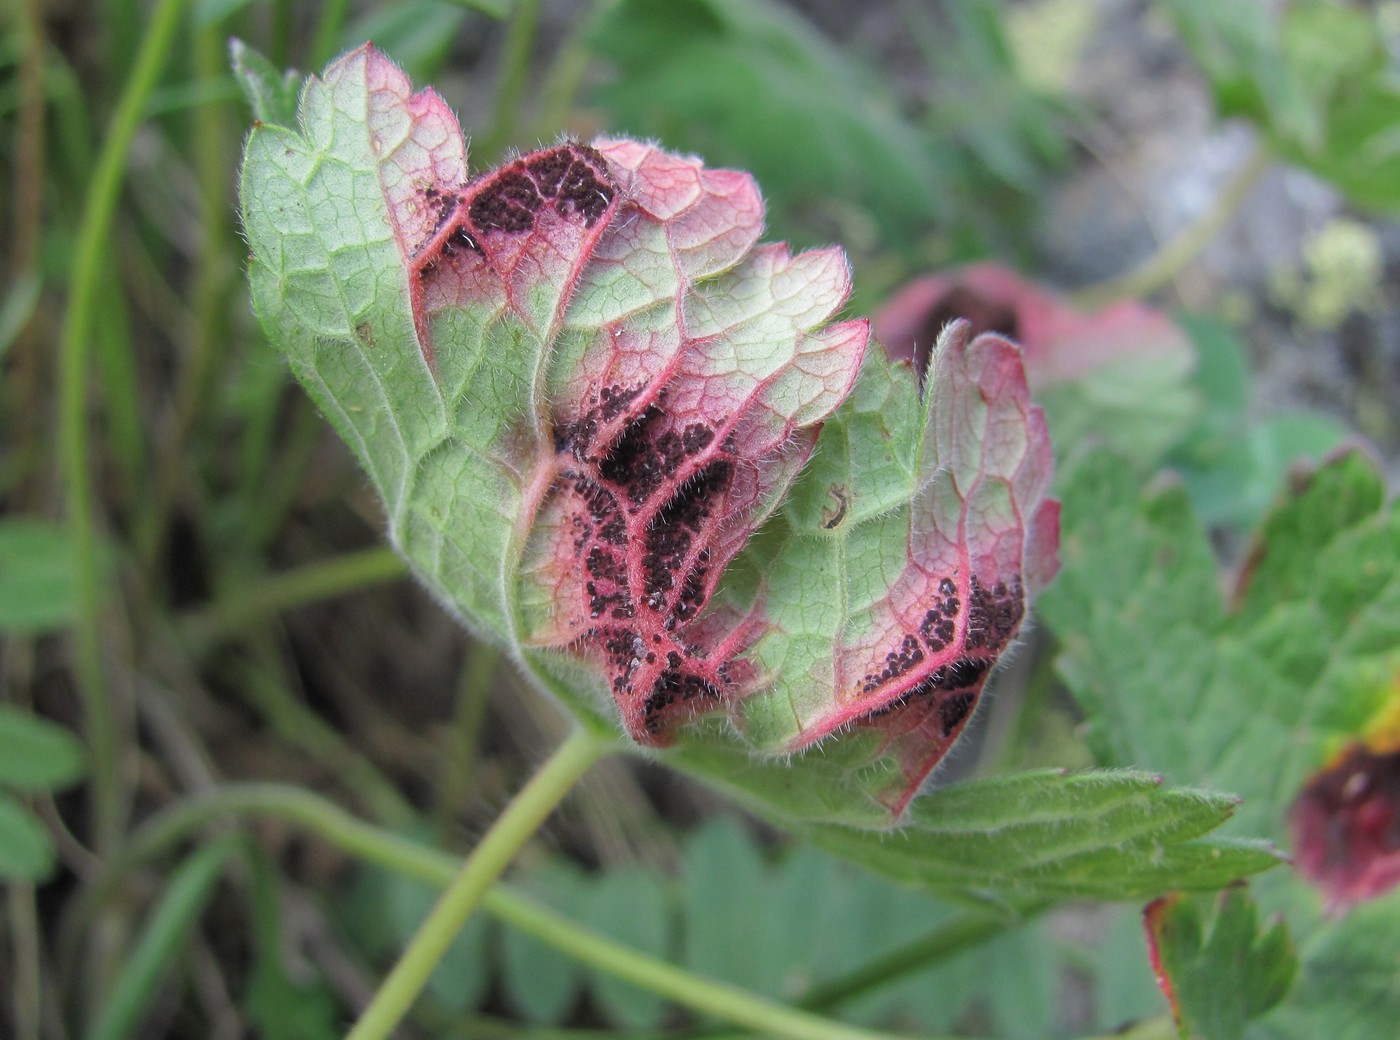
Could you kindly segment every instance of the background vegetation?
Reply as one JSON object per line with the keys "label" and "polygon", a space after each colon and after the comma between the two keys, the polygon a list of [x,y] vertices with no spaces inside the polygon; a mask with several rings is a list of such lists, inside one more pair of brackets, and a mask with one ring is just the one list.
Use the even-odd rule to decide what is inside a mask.
{"label": "background vegetation", "polygon": [[[1119,458],[1076,457],[1086,438],[1062,437],[1067,566],[1023,655],[1006,671],[945,779],[1033,766],[1136,765],[1248,795],[1241,834],[1285,838],[1283,816],[1309,760],[1284,779],[1252,780],[1278,749],[1248,732],[1256,719],[1337,697],[1334,734],[1359,730],[1395,674],[1394,640],[1384,638],[1394,562],[1355,547],[1390,530],[1372,467],[1349,465],[1273,514],[1271,531],[1300,530],[1295,558],[1330,557],[1333,575],[1381,558],[1376,594],[1276,573],[1271,602],[1369,615],[1373,629],[1280,628],[1258,603],[1218,618],[1207,611],[1298,457],[1320,457],[1356,429],[1396,468],[1393,393],[1400,357],[1390,214],[1400,207],[1396,6],[1215,4],[1207,0],[846,5],[623,0],[585,5],[498,0],[388,4],[117,0],[94,6],[19,0],[2,17],[0,102],[6,276],[0,294],[0,682],[0,978],[0,1031],[19,1040],[67,1036],[338,1037],[421,918],[443,879],[567,723],[405,579],[361,474],[262,339],[248,310],[234,197],[238,151],[251,117],[229,68],[228,38],[243,38],[281,67],[308,70],[368,38],[458,109],[477,169],[563,133],[626,132],[755,172],[769,204],[770,237],[844,244],[856,268],[855,313],[870,312],[911,275],[991,256],[1075,291],[1085,305],[1151,293],[1178,310],[1197,357],[1168,425],[1120,383],[1051,402],[1060,429],[1092,435],[1141,420],[1141,436],[1118,437]],[[773,833],[705,790],[649,763],[609,759],[591,772],[523,857],[509,889],[456,940],[405,1036],[692,1035],[709,1021],[539,938],[513,894],[526,892],[598,932],[707,976],[878,1027],[996,1037],[1084,1036],[1134,1022],[1141,1036],[1173,1034],[1146,964],[1138,906],[1088,908],[1030,920],[975,917]],[[1260,901],[1287,913],[1303,959],[1300,982],[1260,1035],[1386,1036],[1398,1014],[1393,894],[1336,921],[1290,872],[1267,875]],[[1172,709],[1192,692],[1190,662],[1244,659],[1252,676],[1284,645],[1311,647],[1284,680],[1217,688],[1187,732]],[[1097,707],[1129,690],[1150,706],[1115,730]],[[1210,1038],[1237,1035],[1260,1007],[1194,1028]],[[413,841],[372,855],[360,819]],[[1123,602],[1139,603],[1136,629],[1111,624]],[[1168,631],[1156,654],[1113,655]],[[1187,108],[1166,120],[1158,96]]]}

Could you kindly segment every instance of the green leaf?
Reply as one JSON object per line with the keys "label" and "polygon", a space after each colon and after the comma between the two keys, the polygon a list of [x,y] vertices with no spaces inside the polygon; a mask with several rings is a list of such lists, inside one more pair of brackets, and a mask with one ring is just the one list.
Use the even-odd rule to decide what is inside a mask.
{"label": "green leaf", "polygon": [[1335,742],[1358,730],[1380,704],[1400,663],[1390,621],[1400,609],[1400,523],[1383,502],[1378,474],[1359,452],[1339,457],[1293,487],[1261,530],[1233,610],[1221,600],[1219,567],[1180,487],[1167,486],[1140,496],[1135,477],[1108,454],[1088,458],[1065,482],[1064,565],[1055,585],[1042,599],[1041,613],[1064,646],[1060,670],[1087,713],[1088,735],[1102,763],[1131,763],[1241,794],[1238,831],[1283,838],[1283,811]]}
{"label": "green leaf", "polygon": [[1091,976],[1097,1029],[1106,1034],[1129,1023],[1160,1017],[1163,997],[1150,965],[1142,920],[1142,905],[1114,907],[1109,922],[1091,948],[1081,951],[1075,962]]}
{"label": "green leaf", "polygon": [[230,40],[230,53],[233,72],[253,112],[254,118],[263,123],[292,127],[296,124],[297,100],[302,80],[301,74],[291,69],[280,72],[268,59],[241,40],[235,38]]}
{"label": "green leaf", "polygon": [[1243,115],[1257,121],[1281,156],[1333,182],[1355,205],[1391,212],[1400,206],[1400,91],[1394,82],[1391,57],[1374,13],[1335,3],[1294,3],[1278,9],[1253,1],[1223,4],[1208,0],[1168,0],[1179,29],[1212,83],[1222,116]]}
{"label": "green leaf", "polygon": [[82,777],[85,770],[84,748],[81,742],[64,727],[11,707],[0,705],[0,785],[29,791],[58,790],[69,786]]}
{"label": "green leaf", "polygon": [[44,825],[27,810],[4,792],[0,790],[0,879],[12,881],[42,881],[52,873],[55,865],[55,852]]}
{"label": "green leaf", "polygon": [[[739,985],[758,993],[778,996],[781,990],[781,973],[788,967],[773,955],[773,935],[787,923],[771,920],[771,883],[761,853],[735,820],[715,820],[690,835],[684,851],[684,963],[694,972]],[[735,943],[735,929],[739,922],[749,922],[744,943]]]}
{"label": "green leaf", "polygon": [[134,1035],[151,1009],[154,995],[169,974],[188,957],[187,945],[190,934],[212,895],[227,862],[239,850],[241,838],[226,836],[196,851],[171,874],[158,903],[148,917],[99,1011],[96,1020],[87,1035],[88,1040],[121,1040]]}
{"label": "green leaf", "polygon": [[[454,938],[428,980],[427,992],[445,1007],[453,1011],[462,1012],[476,1007],[484,994],[489,980],[487,951],[488,923],[482,915],[474,915]],[[383,911],[393,939],[393,948],[400,951],[409,943],[437,901],[439,893],[426,883],[397,874],[385,874],[383,878]]]}
{"label": "green leaf", "polygon": [[[514,929],[506,929],[500,938],[500,960],[501,980],[505,995],[517,1012],[531,1022],[560,1023],[572,1010],[582,989],[583,973],[578,962],[531,936]],[[551,857],[537,868],[515,878],[515,883],[544,902],[564,912],[575,912],[587,899],[587,879],[572,861]]]}
{"label": "green leaf", "polygon": [[289,969],[285,951],[290,942],[284,924],[278,865],[258,846],[248,845],[251,928],[254,946],[252,971],[243,994],[243,1008],[259,1040],[337,1040],[342,1034],[341,1011],[332,991],[318,970],[305,965],[295,974]]}
{"label": "green leaf", "polygon": [[[852,791],[839,763],[831,765],[831,777],[804,766],[785,772],[755,762],[737,749],[726,754],[707,748],[706,777],[758,813],[771,814],[773,804],[804,806],[799,797],[810,799],[809,820],[780,815],[775,819],[834,854],[947,899],[1020,908],[1048,900],[1080,898],[1145,899],[1172,888],[1207,890],[1279,865],[1280,859],[1272,849],[1259,843],[1198,840],[1230,817],[1238,805],[1234,797],[1163,786],[1158,777],[1120,770],[1074,774],[1045,770],[964,783],[931,791],[915,802],[901,828],[893,834],[868,829],[871,820],[855,817],[856,827],[810,823],[839,816],[842,796]],[[684,764],[697,765],[699,750],[685,749]],[[785,784],[802,790],[764,790],[767,784]]]}
{"label": "green leaf", "polygon": [[0,522],[0,630],[36,632],[63,626],[71,620],[75,611],[75,580],[70,549],[66,533],[56,526],[33,519],[11,518]]}
{"label": "green leaf", "polygon": [[1197,315],[1182,314],[1177,320],[1189,333],[1199,358],[1194,380],[1206,407],[1191,431],[1167,456],[1167,465],[1184,480],[1197,516],[1207,525],[1229,525],[1243,531],[1255,526],[1266,512],[1290,468],[1301,459],[1321,460],[1347,440],[1351,433],[1339,423],[1324,416],[1305,412],[1285,412],[1256,421],[1247,414],[1247,384],[1250,374],[1244,346],[1228,327]]}
{"label": "green leaf", "polygon": [[[665,892],[656,876],[639,867],[612,868],[596,879],[581,917],[583,922],[600,933],[644,952],[664,959],[668,957],[671,938],[669,912]],[[593,997],[610,1020],[627,1029],[655,1028],[660,1022],[666,1005],[659,995],[609,975],[599,974],[592,979]]]}
{"label": "green leaf", "polygon": [[1183,1040],[1240,1040],[1250,1022],[1278,1004],[1288,992],[1297,973],[1297,957],[1287,931],[1281,920],[1260,931],[1255,904],[1243,887],[1230,887],[1218,898],[1212,919],[1207,924],[1200,900],[1173,895],[1156,900],[1145,910],[1144,921],[1160,984],[1169,1001]]}
{"label": "green leaf", "polygon": [[[1363,454],[1352,450],[1307,475],[1296,475],[1259,532],[1228,606],[1223,600],[1221,572],[1180,488],[1158,487],[1143,495],[1131,474],[1108,455],[1087,459],[1066,481],[1064,565],[1056,584],[1041,600],[1042,616],[1064,645],[1059,669],[1086,712],[1090,741],[1104,763],[1134,763],[1235,791],[1245,799],[1230,829],[1284,840],[1287,811],[1305,782],[1342,745],[1354,739],[1391,699],[1400,662],[1393,621],[1400,613],[1400,518],[1388,504],[1376,468]],[[1393,946],[1347,947],[1353,924],[1322,919],[1319,897],[1290,875],[1276,875],[1257,886],[1263,906],[1289,911],[1302,958],[1302,979],[1331,979],[1335,992],[1324,998],[1324,985],[1303,985],[1269,1021],[1322,1023],[1327,1009],[1349,1000],[1359,1008],[1393,1004]],[[1358,971],[1337,966],[1354,957]],[[1351,1036],[1372,1035],[1358,1025]],[[1357,908],[1362,917],[1382,911]]]}
{"label": "green leaf", "polygon": [[1303,960],[1292,995],[1263,1021],[1262,1035],[1273,1040],[1314,1040],[1321,1036],[1334,1040],[1364,1040],[1391,1035],[1400,1016],[1400,986],[1396,981],[1395,935],[1400,934],[1400,900],[1393,896],[1353,908],[1345,917],[1315,928],[1299,943]]}

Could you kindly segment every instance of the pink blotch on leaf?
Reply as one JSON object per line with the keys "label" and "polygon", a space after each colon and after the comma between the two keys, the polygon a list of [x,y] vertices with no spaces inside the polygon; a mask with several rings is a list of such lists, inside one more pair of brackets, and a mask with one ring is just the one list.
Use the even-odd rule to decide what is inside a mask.
{"label": "pink blotch on leaf", "polygon": [[1308,779],[1289,812],[1295,862],[1298,872],[1322,891],[1334,912],[1382,895],[1400,884],[1400,750],[1377,751],[1358,741],[1345,749],[1331,764]]}
{"label": "pink blotch on leaf", "polygon": [[1120,302],[1090,313],[1079,310],[1057,293],[996,263],[980,263],[920,277],[904,285],[874,316],[875,335],[892,358],[913,361],[919,372],[925,367],[932,346],[947,323],[960,318],[970,322],[973,335],[992,331],[1018,341],[1024,353],[1026,370],[1032,390],[1076,379],[1110,362],[1129,356],[1143,358],[1190,354],[1190,343],[1165,314],[1135,300]]}

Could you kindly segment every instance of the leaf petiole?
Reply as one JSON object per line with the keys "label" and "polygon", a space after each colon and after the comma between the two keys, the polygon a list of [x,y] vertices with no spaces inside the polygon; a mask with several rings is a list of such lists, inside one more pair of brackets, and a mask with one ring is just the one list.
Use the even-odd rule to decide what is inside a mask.
{"label": "leaf petiole", "polygon": [[514,856],[581,777],[596,762],[617,745],[581,726],[566,739],[515,797],[469,855],[370,1002],[345,1040],[382,1040],[389,1037],[429,979],[451,943]]}

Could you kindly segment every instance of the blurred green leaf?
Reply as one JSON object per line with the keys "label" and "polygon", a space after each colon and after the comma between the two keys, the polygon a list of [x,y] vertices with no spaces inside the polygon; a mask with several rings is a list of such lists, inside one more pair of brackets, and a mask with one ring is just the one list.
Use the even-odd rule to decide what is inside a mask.
{"label": "blurred green leaf", "polygon": [[0,630],[35,632],[62,626],[70,622],[76,609],[75,592],[75,577],[67,534],[58,526],[34,519],[12,518],[0,522]]}
{"label": "blurred green leaf", "polygon": [[238,836],[221,838],[193,853],[168,877],[157,905],[146,920],[135,943],[122,962],[122,967],[87,1034],[88,1040],[118,1040],[135,1035],[152,1008],[154,996],[165,979],[188,955],[187,944],[191,933],[211,896],[228,860],[240,847]]}
{"label": "blurred green leaf", "polygon": [[368,40],[394,57],[416,79],[434,78],[445,65],[468,14],[467,3],[453,3],[442,0],[406,0],[406,2],[384,5],[368,5],[341,34],[341,50],[348,50]]}
{"label": "blurred green leaf", "polygon": [[617,75],[595,92],[595,98],[610,114],[612,127],[631,135],[658,138],[666,147],[703,155],[711,166],[732,165],[751,170],[762,184],[776,225],[788,234],[804,213],[857,200],[875,219],[885,244],[909,241],[930,227],[939,210],[933,188],[937,177],[918,128],[902,117],[892,96],[877,78],[788,10],[767,0],[743,4],[706,0],[622,0],[600,20],[589,38],[597,51],[612,63]]}
{"label": "blurred green leaf", "polygon": [[[499,964],[503,989],[513,1008],[530,1022],[561,1023],[572,1010],[582,989],[583,971],[578,962],[535,938],[515,929],[505,929],[500,938],[501,957]],[[550,858],[532,870],[515,876],[514,881],[522,889],[564,913],[576,914],[587,897],[587,879],[572,862],[561,858]]]}
{"label": "blurred green leaf", "polygon": [[[1064,127],[1071,106],[1025,83],[1008,32],[1006,8],[992,0],[965,0],[940,6],[947,24],[938,23],[914,6],[909,10],[923,54],[936,82],[925,119],[933,140],[960,142],[978,162],[974,175],[988,173],[1020,191],[1030,192],[1042,185],[1048,170],[1062,164],[1069,156],[1070,143]],[[966,186],[970,194],[978,189],[972,184]],[[979,187],[986,192],[985,179]]]}
{"label": "blurred green leaf", "polygon": [[1287,930],[1281,920],[1260,931],[1255,904],[1243,887],[1232,887],[1220,895],[1209,923],[1200,900],[1174,895],[1157,900],[1147,908],[1144,918],[1161,985],[1167,994],[1183,1040],[1240,1040],[1249,1023],[1279,1003],[1289,990],[1297,973],[1297,958]]}
{"label": "blurred green leaf", "polygon": [[260,1040],[338,1040],[342,1035],[342,1013],[333,993],[316,968],[304,963],[296,978],[288,966],[286,952],[289,943],[283,925],[283,910],[277,864],[257,845],[249,845],[250,905],[254,941],[253,966],[243,997],[243,1007]]}
{"label": "blurred green leaf", "polygon": [[1296,984],[1288,999],[1264,1019],[1262,1033],[1271,1040],[1369,1040],[1392,1035],[1400,1014],[1400,986],[1396,977],[1396,936],[1400,934],[1400,900],[1392,896],[1354,907],[1345,917],[1316,925],[1299,941],[1303,960]]}
{"label": "blurred green leaf", "polygon": [[266,58],[241,40],[235,38],[230,41],[231,61],[233,72],[252,110],[254,118],[260,122],[289,127],[296,127],[298,98],[302,81],[302,75],[293,69],[280,71]]}
{"label": "blurred green leaf", "polygon": [[1243,532],[1258,523],[1270,505],[1290,468],[1304,460],[1318,462],[1350,438],[1350,432],[1340,423],[1319,414],[1297,411],[1255,420],[1247,412],[1249,368],[1243,345],[1225,325],[1200,316],[1182,314],[1178,319],[1191,336],[1199,357],[1194,383],[1206,405],[1195,424],[1167,456],[1166,464],[1183,479],[1198,517],[1207,525],[1230,525]]}
{"label": "blurred green leaf", "polygon": [[[489,960],[487,950],[488,924],[483,915],[473,916],[456,936],[429,978],[427,992],[449,1010],[460,1012],[477,1007],[489,981]],[[433,887],[423,882],[396,874],[384,874],[383,879],[383,911],[392,936],[393,947],[397,952],[407,946],[436,902],[439,894]]]}
{"label": "blurred green leaf", "polygon": [[55,854],[47,832],[42,823],[26,809],[4,792],[0,790],[0,879],[11,881],[42,881],[52,873],[55,863]]}
{"label": "blurred green leaf", "polygon": [[[1285,814],[1303,783],[1340,742],[1357,733],[1391,695],[1400,660],[1393,619],[1400,615],[1400,516],[1389,506],[1376,467],[1359,452],[1349,452],[1306,476],[1298,474],[1262,526],[1230,606],[1223,601],[1220,569],[1180,487],[1156,487],[1143,494],[1138,479],[1107,453],[1084,460],[1065,481],[1061,574],[1040,601],[1041,616],[1064,645],[1059,669],[1086,713],[1089,739],[1103,763],[1134,762],[1236,791],[1245,798],[1232,829],[1284,839]],[[1323,920],[1318,897],[1292,875],[1262,878],[1255,891],[1267,907],[1286,909],[1299,940],[1304,983],[1268,1021],[1290,1023],[1279,1035],[1301,1038],[1348,1004],[1348,1030],[1326,1035],[1361,1038],[1378,1035],[1368,1009],[1396,1007],[1393,941],[1377,942],[1378,928],[1369,926],[1365,946],[1350,919]],[[1364,919],[1385,912],[1367,907],[1352,912]]]}
{"label": "blurred green leaf", "polygon": [[1259,123],[1281,156],[1333,182],[1356,205],[1383,211],[1400,209],[1400,90],[1374,11],[1319,1],[1270,6],[1255,0],[1227,4],[1209,0],[1166,0],[1182,35],[1211,81],[1222,116],[1245,116]]}
{"label": "blurred green leaf", "polygon": [[31,791],[63,789],[80,779],[85,771],[84,748],[80,740],[64,727],[15,708],[0,705],[0,785]]}
{"label": "blurred green leaf", "polygon": [[1162,995],[1151,970],[1142,923],[1141,904],[1113,907],[1111,919],[1095,943],[1075,959],[1080,969],[1089,973],[1093,988],[1093,1002],[1098,1030],[1105,1033],[1120,1029],[1126,1024],[1154,1018],[1161,1014]]}
{"label": "blurred green leaf", "polygon": [[[638,867],[614,867],[595,879],[581,918],[582,922],[598,932],[656,957],[668,960],[671,934],[670,911],[664,890],[657,875]],[[652,1028],[659,1025],[666,1004],[659,995],[602,973],[594,977],[592,984],[593,995],[599,1006],[612,1022],[629,1029]]]}
{"label": "blurred green leaf", "polygon": [[36,311],[42,286],[41,279],[33,272],[17,272],[11,276],[9,286],[4,290],[0,305],[0,361],[4,360],[10,348]]}
{"label": "blurred green leaf", "polygon": [[[715,820],[691,834],[685,848],[683,901],[684,909],[684,962],[697,973],[736,984],[763,994],[778,996],[781,990],[781,974],[786,967],[773,953],[773,938],[787,923],[769,918],[771,899],[769,873],[755,844],[734,820]],[[735,942],[735,928],[744,921],[745,941]]]}

